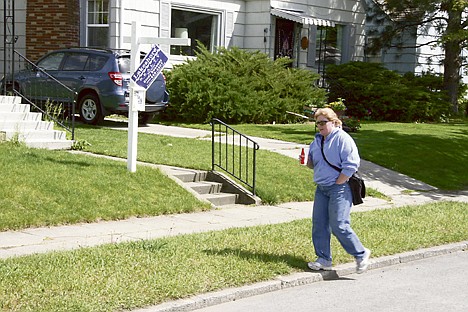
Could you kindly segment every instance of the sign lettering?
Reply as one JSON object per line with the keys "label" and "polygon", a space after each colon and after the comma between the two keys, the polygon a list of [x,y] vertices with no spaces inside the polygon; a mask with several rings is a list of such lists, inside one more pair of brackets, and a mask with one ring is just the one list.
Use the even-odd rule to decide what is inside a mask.
{"label": "sign lettering", "polygon": [[131,78],[136,84],[140,86],[146,90],[156,79],[163,69],[168,59],[168,58],[162,50],[157,45],[153,45],[149,53],[145,57],[142,61],[137,69],[134,73]]}

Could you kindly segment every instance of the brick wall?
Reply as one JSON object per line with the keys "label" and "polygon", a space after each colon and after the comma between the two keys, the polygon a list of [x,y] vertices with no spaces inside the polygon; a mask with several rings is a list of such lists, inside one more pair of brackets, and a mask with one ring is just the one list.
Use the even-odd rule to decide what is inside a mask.
{"label": "brick wall", "polygon": [[26,55],[30,60],[35,61],[47,52],[57,49],[70,47],[79,45],[80,20],[79,5],[79,0],[27,0],[26,21]]}

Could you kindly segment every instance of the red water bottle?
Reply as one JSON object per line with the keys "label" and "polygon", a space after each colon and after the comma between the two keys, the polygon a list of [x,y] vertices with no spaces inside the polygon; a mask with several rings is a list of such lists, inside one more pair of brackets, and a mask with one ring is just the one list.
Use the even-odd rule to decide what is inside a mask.
{"label": "red water bottle", "polygon": [[300,155],[300,157],[299,155],[300,164],[304,164],[305,162],[305,154],[304,149],[303,147]]}

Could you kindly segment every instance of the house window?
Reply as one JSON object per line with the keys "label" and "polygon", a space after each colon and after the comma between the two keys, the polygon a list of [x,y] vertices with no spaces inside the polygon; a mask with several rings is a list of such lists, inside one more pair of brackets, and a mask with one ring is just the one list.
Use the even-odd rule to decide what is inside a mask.
{"label": "house window", "polygon": [[374,39],[378,39],[373,36],[369,35],[367,38],[368,42],[366,46],[365,53],[365,58],[367,62],[372,63],[382,63],[382,51],[381,49],[375,50],[369,48],[369,43],[372,43]]}
{"label": "house window", "polygon": [[213,52],[219,44],[219,32],[220,14],[209,12],[202,12],[193,10],[177,9],[171,9],[171,38],[191,38],[191,46],[177,46],[171,45],[170,55],[196,56],[194,55],[200,42],[203,45],[209,50]]}
{"label": "house window", "polygon": [[87,45],[94,47],[108,47],[109,35],[109,0],[87,0]]}
{"label": "house window", "polygon": [[332,64],[342,64],[343,44],[343,28],[340,24],[335,27],[329,27],[319,26],[317,27],[316,44],[315,62],[315,66],[318,70],[318,74],[323,74],[327,65]]}

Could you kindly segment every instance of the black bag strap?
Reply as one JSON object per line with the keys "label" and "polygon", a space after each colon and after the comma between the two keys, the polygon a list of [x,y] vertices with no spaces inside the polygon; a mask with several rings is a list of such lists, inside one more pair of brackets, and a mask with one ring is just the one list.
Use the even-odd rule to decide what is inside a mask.
{"label": "black bag strap", "polygon": [[330,166],[334,169],[341,173],[341,169],[340,169],[336,166],[332,165],[327,159],[325,156],[323,149],[324,143],[324,136],[322,136],[321,141],[321,149],[322,155],[324,159],[328,164]]}

